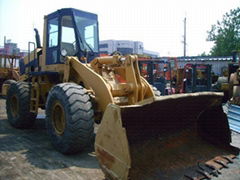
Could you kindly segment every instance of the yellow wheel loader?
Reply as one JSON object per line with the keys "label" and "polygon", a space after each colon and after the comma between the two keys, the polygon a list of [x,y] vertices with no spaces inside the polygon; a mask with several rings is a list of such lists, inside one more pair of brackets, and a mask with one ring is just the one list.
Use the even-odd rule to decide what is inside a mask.
{"label": "yellow wheel loader", "polygon": [[[144,78],[140,76],[137,57],[133,55],[125,57],[118,55],[106,57],[98,57],[98,26],[97,15],[74,9],[61,9],[44,17],[43,47],[41,45],[39,36],[36,29],[36,49],[20,61],[20,80],[8,87],[6,104],[8,119],[13,126],[19,128],[29,128],[33,124],[39,108],[45,109],[47,129],[53,146],[59,151],[66,154],[79,152],[90,143],[94,135],[94,122],[100,123],[95,140],[95,150],[100,166],[108,179],[137,180],[142,179],[146,180],[157,179],[208,179],[219,176],[229,178],[229,174],[224,176],[224,169],[238,167],[240,163],[236,159],[239,153],[237,149],[230,146],[231,136],[227,119],[222,110],[221,102],[222,94],[209,92],[176,95],[161,97],[156,97],[152,88]],[[239,177],[237,173],[232,171],[231,177]]]}
{"label": "yellow wheel loader", "polygon": [[[2,94],[6,94],[6,92],[2,92],[3,86],[5,86],[6,83],[8,87],[10,85],[8,84],[14,83],[19,80],[19,74],[17,65],[18,63],[18,59],[22,57],[14,55],[13,55],[0,54],[0,97]],[[6,91],[6,88],[5,89]]]}

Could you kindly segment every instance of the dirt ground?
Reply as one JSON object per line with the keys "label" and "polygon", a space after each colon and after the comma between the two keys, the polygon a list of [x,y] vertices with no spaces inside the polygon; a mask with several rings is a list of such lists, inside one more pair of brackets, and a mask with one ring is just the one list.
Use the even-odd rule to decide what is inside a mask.
{"label": "dirt ground", "polygon": [[103,180],[104,176],[99,166],[95,156],[93,146],[88,148],[83,152],[76,155],[69,155],[65,156],[53,149],[44,126],[44,119],[38,119],[34,128],[26,130],[21,130],[11,127],[7,121],[5,110],[5,101],[0,99],[0,180],[25,179],[33,179],[37,180],[48,179],[52,179],[56,180],[61,179],[95,180]]}
{"label": "dirt ground", "polygon": [[[76,155],[69,155],[65,156],[53,149],[44,126],[44,119],[43,115],[38,116],[35,127],[31,129],[25,130],[16,129],[10,126],[7,120],[5,109],[5,101],[0,99],[0,180],[25,179],[34,179],[38,180],[46,179],[63,180],[61,179],[96,180],[103,180],[104,176],[99,166],[94,153],[93,145],[83,152]],[[232,133],[233,141],[233,145],[240,148],[240,135],[236,133]]]}

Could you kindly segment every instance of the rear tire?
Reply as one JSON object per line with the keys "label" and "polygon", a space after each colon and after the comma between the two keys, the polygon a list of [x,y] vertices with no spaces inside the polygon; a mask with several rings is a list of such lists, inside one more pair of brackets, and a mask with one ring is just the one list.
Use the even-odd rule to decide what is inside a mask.
{"label": "rear tire", "polygon": [[46,111],[47,129],[50,136],[51,141],[54,147],[60,152],[64,154],[72,154],[78,152],[90,144],[94,135],[94,113],[91,102],[90,98],[85,89],[81,86],[76,84],[70,83],[64,83],[54,86],[50,91],[47,99],[46,106]]}
{"label": "rear tire", "polygon": [[34,123],[36,116],[36,114],[30,112],[30,86],[28,83],[24,82],[12,82],[9,89],[7,94],[6,105],[8,119],[11,125],[16,128],[31,128]]}

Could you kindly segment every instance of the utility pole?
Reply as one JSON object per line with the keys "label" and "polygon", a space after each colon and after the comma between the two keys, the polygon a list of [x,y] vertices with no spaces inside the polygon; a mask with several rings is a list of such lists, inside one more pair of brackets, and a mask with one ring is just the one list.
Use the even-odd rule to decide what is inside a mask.
{"label": "utility pole", "polygon": [[6,40],[6,36],[4,36],[4,46],[5,48]]}
{"label": "utility pole", "polygon": [[184,19],[184,37],[183,35],[184,41],[183,40],[184,47],[184,57],[186,57],[186,16]]}

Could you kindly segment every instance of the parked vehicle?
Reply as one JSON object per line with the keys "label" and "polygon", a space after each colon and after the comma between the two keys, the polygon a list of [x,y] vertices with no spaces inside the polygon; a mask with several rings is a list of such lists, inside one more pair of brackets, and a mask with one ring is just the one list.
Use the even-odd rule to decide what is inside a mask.
{"label": "parked vehicle", "polygon": [[[231,139],[231,134],[226,116],[222,110],[221,102],[222,94],[211,92],[182,94],[162,97],[156,97],[151,86],[140,74],[137,55],[125,56],[117,55],[102,57],[98,57],[98,15],[74,9],[68,8],[59,10],[44,17],[43,45],[41,47],[40,38],[36,32],[36,49],[20,61],[20,81],[4,87],[7,92],[6,107],[8,119],[11,125],[17,128],[29,128],[33,125],[39,108],[45,109],[47,130],[53,146],[60,152],[66,154],[75,153],[84,149],[94,139],[94,123],[100,123],[95,140],[95,148],[96,156],[107,179],[135,180],[148,179],[202,179],[212,177],[217,174],[220,178],[229,177],[229,173],[225,173],[222,169],[226,168],[231,163],[236,166],[235,160],[239,152],[230,145]],[[232,172],[231,176],[238,176],[237,172]]]}

